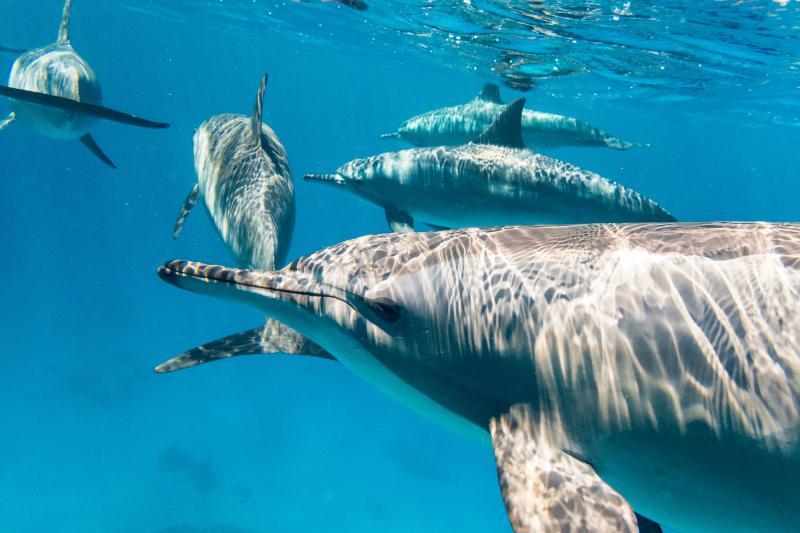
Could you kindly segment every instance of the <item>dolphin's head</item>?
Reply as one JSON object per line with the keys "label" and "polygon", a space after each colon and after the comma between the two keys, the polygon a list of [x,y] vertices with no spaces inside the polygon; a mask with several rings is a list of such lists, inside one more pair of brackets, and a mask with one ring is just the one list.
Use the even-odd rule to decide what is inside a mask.
{"label": "dolphin's head", "polygon": [[442,413],[457,414],[456,419],[484,427],[490,418],[510,404],[496,376],[483,375],[489,348],[478,316],[487,311],[480,294],[465,287],[464,273],[469,269],[470,255],[455,239],[455,248],[436,250],[446,239],[439,234],[389,234],[370,236],[339,244],[298,260],[279,271],[252,271],[174,260],[159,268],[161,278],[181,288],[242,302],[254,306],[311,339],[368,381],[420,411],[440,419]]}
{"label": "dolphin's head", "polygon": [[370,157],[355,159],[341,166],[334,173],[320,174],[306,174],[303,178],[307,181],[319,182],[351,193],[375,204],[382,205],[389,203],[394,205],[401,204],[419,179],[413,172],[413,155],[411,151],[406,150],[398,152],[391,152]]}

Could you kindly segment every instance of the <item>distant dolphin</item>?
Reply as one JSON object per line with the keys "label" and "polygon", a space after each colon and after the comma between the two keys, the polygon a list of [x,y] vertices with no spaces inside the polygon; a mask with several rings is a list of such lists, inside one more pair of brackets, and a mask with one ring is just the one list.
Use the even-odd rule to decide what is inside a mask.
{"label": "distant dolphin", "polygon": [[0,52],[7,53],[11,53],[20,54],[26,52],[26,50],[22,49],[13,48],[2,46],[0,46]]}
{"label": "distant dolphin", "polygon": [[[486,129],[505,108],[500,96],[499,87],[494,84],[487,84],[475,99],[465,104],[435,110],[407,119],[396,132],[382,135],[383,139],[400,139],[419,147],[428,147],[445,145],[452,146],[468,143]],[[607,147],[619,150],[627,150],[634,144],[612,136],[600,129],[574,118],[526,109],[522,113],[522,130],[525,144],[532,148],[545,150],[549,148],[564,146]]]}
{"label": "distant dolphin", "polygon": [[9,86],[0,86],[0,95],[8,97],[12,112],[10,116],[0,123],[0,129],[5,128],[16,119],[38,133],[52,138],[69,140],[78,139],[96,156],[107,165],[116,168],[88,132],[89,127],[98,118],[146,128],[167,128],[168,124],[151,121],[101,106],[101,89],[93,71],[84,59],[77,54],[69,41],[69,27],[71,0],[66,0],[57,42],[51,45],[26,52],[15,61],[9,79]]}
{"label": "distant dolphin", "polygon": [[524,98],[502,108],[489,129],[469,144],[455,147],[415,148],[352,161],[342,166],[333,174],[309,174],[304,178],[341,187],[385,209],[387,220],[394,231],[411,231],[417,218],[435,229],[460,227],[520,224],[543,224],[612,222],[675,221],[673,217],[657,204],[634,191],[574,166],[524,149],[521,133],[521,116]]}
{"label": "distant dolphin", "polygon": [[637,519],[630,508],[680,531],[794,531],[800,519],[797,497],[800,481],[800,224],[719,223],[711,224],[643,224],[492,228],[367,236],[324,249],[275,272],[243,270],[175,260],[158,269],[162,279],[183,289],[246,303],[305,334],[364,379],[419,412],[485,443],[491,435],[502,493],[513,529],[518,533],[561,531],[637,531]]}
{"label": "distant dolphin", "polygon": [[[363,11],[368,9],[368,4],[363,0],[320,0],[321,2],[326,3],[338,3],[351,8],[359,11]],[[294,2],[301,3],[307,3],[313,0],[293,0]]]}
{"label": "distant dolphin", "polygon": [[[197,182],[185,201],[175,225],[173,236],[178,237],[189,213],[201,195],[209,214],[226,246],[241,265],[254,268],[273,270],[284,263],[292,235],[295,218],[294,186],[286,151],[274,131],[262,121],[263,102],[269,76],[265,73],[258,91],[252,115],[248,116],[229,114],[215,115],[200,125],[194,136],[194,151]],[[296,353],[330,358],[324,351],[304,337],[286,327],[269,320],[264,326],[229,336],[192,349],[159,366],[157,372],[169,372],[211,361],[247,354]]]}

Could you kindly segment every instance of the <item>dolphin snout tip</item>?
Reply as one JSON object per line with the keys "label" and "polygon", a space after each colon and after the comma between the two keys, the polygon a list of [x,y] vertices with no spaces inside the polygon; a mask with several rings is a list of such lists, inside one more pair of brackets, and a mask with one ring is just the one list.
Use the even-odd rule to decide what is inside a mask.
{"label": "dolphin snout tip", "polygon": [[340,174],[336,173],[330,173],[320,174],[308,173],[304,175],[304,181],[315,181],[338,184],[342,184],[346,181]]}
{"label": "dolphin snout tip", "polygon": [[157,274],[163,280],[175,284],[182,278],[191,278],[203,281],[218,282],[228,282],[235,281],[235,277],[238,270],[218,265],[211,265],[198,262],[182,260],[172,260],[165,263],[157,268]]}

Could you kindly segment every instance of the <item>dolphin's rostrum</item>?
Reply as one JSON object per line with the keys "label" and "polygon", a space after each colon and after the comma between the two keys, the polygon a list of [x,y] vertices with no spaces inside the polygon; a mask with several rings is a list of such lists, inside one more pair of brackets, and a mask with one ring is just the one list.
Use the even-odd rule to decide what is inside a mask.
{"label": "dolphin's rostrum", "polygon": [[578,530],[636,531],[636,511],[681,531],[788,531],[800,518],[794,495],[800,486],[800,328],[800,224],[720,223],[714,224],[619,224],[547,227],[514,227],[374,235],[343,243],[297,260],[279,271],[252,271],[175,260],[158,269],[161,278],[184,289],[248,303],[304,334],[367,381],[425,415],[484,441],[491,435],[504,500],[515,532]]}

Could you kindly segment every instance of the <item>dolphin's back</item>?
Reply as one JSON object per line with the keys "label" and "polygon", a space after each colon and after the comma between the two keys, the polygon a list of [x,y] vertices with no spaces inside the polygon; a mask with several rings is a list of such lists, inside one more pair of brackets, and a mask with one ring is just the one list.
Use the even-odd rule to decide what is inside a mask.
{"label": "dolphin's back", "polygon": [[199,184],[209,212],[224,241],[241,264],[272,270],[285,261],[294,224],[295,206],[292,178],[285,149],[269,126],[262,124],[261,146],[253,140],[250,117],[228,114],[213,117],[201,125],[195,136],[195,163]]}

